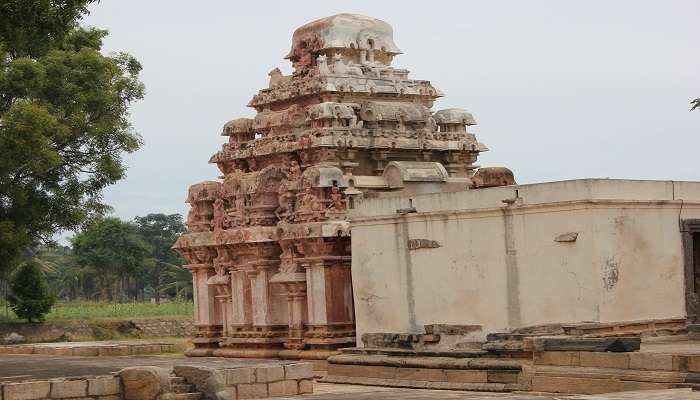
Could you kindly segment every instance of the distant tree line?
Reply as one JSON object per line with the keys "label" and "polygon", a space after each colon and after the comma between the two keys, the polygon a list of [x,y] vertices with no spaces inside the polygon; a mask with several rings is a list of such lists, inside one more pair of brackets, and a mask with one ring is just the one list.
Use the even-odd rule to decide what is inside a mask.
{"label": "distant tree line", "polygon": [[70,246],[43,246],[37,249],[32,261],[39,264],[47,279],[50,290],[59,300],[95,300],[116,302],[161,300],[161,296],[184,299],[191,298],[191,274],[182,267],[183,261],[180,255],[171,248],[178,236],[186,230],[180,214],[149,214],[143,217],[137,217],[131,222],[112,217],[98,219],[89,224],[70,239]]}
{"label": "distant tree line", "polygon": [[182,267],[184,261],[178,253],[171,248],[179,235],[186,230],[180,214],[149,214],[130,221],[109,217],[94,220],[70,239],[70,246],[44,245],[35,248],[8,278],[4,285],[5,296],[16,315],[29,320],[41,320],[41,316],[47,312],[55,300],[71,301],[80,300],[115,302],[153,301],[159,304],[163,297],[184,300],[192,298],[192,288],[191,273]]}

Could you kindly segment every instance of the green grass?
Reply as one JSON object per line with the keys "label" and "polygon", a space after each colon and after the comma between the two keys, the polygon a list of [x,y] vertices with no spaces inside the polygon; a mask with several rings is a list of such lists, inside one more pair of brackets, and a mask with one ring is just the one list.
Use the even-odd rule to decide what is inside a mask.
{"label": "green grass", "polygon": [[[150,303],[125,303],[119,304],[113,303],[82,301],[72,301],[70,302],[57,302],[46,317],[46,321],[59,320],[94,320],[117,319],[138,319],[167,317],[172,318],[191,318],[193,314],[193,303],[189,301],[165,302],[159,305]],[[5,305],[0,303],[0,321],[17,321],[18,319],[10,309],[6,311]]]}

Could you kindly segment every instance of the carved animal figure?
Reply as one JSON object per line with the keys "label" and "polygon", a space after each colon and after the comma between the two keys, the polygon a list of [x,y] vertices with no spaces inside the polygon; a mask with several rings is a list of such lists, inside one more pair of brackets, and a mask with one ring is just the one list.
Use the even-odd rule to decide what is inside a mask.
{"label": "carved animal figure", "polygon": [[331,71],[327,63],[327,59],[326,55],[323,55],[323,54],[318,56],[317,61],[318,68],[319,70],[319,74],[322,76],[331,74]]}
{"label": "carved animal figure", "polygon": [[359,67],[347,65],[343,63],[342,59],[342,55],[338,53],[334,57],[335,63],[334,61],[333,72],[336,74],[354,75],[361,76],[363,75],[362,69]]}
{"label": "carved animal figure", "polygon": [[491,187],[512,185],[516,184],[512,171],[504,167],[485,167],[478,169],[472,179],[472,187],[474,189]]}
{"label": "carved animal figure", "polygon": [[292,80],[292,76],[284,76],[279,68],[275,68],[267,74],[270,76],[269,84],[269,88],[274,88],[285,85],[287,83]]}

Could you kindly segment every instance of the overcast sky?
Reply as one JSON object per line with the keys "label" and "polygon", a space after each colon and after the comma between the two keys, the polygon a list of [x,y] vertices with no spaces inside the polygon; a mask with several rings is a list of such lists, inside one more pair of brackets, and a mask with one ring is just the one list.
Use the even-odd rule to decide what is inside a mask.
{"label": "overcast sky", "polygon": [[216,166],[206,162],[225,140],[220,135],[222,125],[230,119],[255,115],[246,105],[259,88],[267,87],[268,72],[278,65],[287,75],[292,69],[283,56],[289,51],[293,29],[312,20],[343,12],[363,14],[387,21],[394,27],[394,40],[403,52],[392,65],[409,69],[413,79],[427,79],[446,94],[433,109],[457,107],[471,111],[479,124],[472,129],[491,150],[479,157],[480,166],[506,166],[512,169],[519,183],[594,177],[689,180],[700,180],[700,111],[689,112],[689,100],[700,96],[700,1],[520,1],[270,1],[101,0],[82,23],[110,30],[104,50],[131,52],[143,65],[142,79],[148,91],[144,100],[132,106],[131,121],[146,143],[140,151],[126,157],[128,177],[106,191],[105,198],[118,216],[127,219],[153,212],[184,213],[188,185],[219,176]]}

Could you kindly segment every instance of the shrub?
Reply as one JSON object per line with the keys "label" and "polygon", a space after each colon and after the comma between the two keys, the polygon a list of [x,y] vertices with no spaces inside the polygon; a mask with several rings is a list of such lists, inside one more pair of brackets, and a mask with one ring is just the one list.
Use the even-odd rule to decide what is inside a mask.
{"label": "shrub", "polygon": [[11,284],[12,295],[8,299],[12,309],[17,316],[30,322],[39,321],[43,321],[44,315],[48,313],[55,302],[55,298],[49,293],[47,282],[37,263],[32,260],[23,264],[12,277]]}

